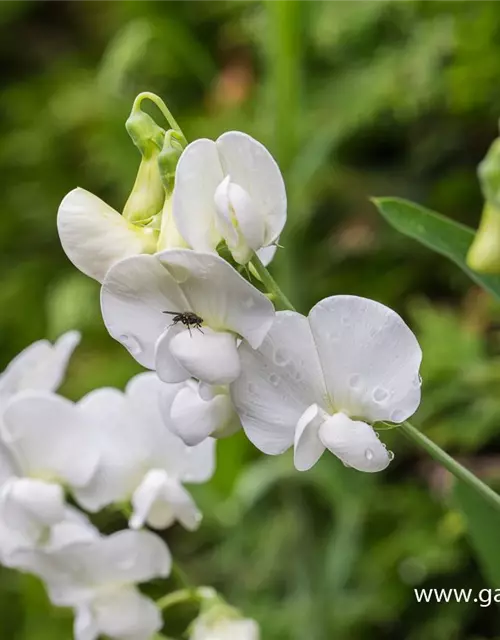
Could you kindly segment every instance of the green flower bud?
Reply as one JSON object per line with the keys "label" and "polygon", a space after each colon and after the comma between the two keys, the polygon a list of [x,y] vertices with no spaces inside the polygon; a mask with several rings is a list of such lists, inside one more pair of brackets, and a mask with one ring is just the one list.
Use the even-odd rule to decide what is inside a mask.
{"label": "green flower bud", "polygon": [[480,273],[487,273],[494,274],[500,272],[500,210],[496,209],[492,204],[486,201],[478,230],[467,254],[467,263],[470,268]]}
{"label": "green flower bud", "polygon": [[162,148],[165,131],[158,126],[150,116],[134,105],[131,113],[125,124],[126,129],[134,143],[144,157],[150,156],[155,150],[158,151]]}
{"label": "green flower bud", "polygon": [[500,212],[500,138],[497,138],[490,147],[485,157],[478,167],[478,174],[481,187],[485,200]]}
{"label": "green flower bud", "polygon": [[158,166],[158,159],[159,149],[155,147],[156,151],[152,149],[148,156],[143,156],[140,164],[135,183],[123,211],[123,216],[131,222],[139,222],[146,223],[154,216],[160,212],[163,206],[165,198],[165,193]]}
{"label": "green flower bud", "polygon": [[183,150],[183,138],[175,130],[169,130],[165,135],[163,147],[158,157],[158,162],[160,174],[167,194],[172,194],[174,186],[176,167]]}

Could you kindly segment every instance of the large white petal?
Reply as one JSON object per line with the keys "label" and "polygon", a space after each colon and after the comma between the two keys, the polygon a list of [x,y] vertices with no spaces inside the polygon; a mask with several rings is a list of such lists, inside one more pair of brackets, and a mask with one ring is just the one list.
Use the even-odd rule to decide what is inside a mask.
{"label": "large white petal", "polygon": [[163,311],[189,311],[190,307],[179,286],[157,258],[156,256],[142,255],[125,259],[114,265],[108,272],[104,280],[101,295],[101,305],[104,322],[111,336],[123,344],[140,364],[150,369],[155,368],[155,348],[157,340],[171,322],[171,316],[166,315]]}
{"label": "large white petal", "polygon": [[94,512],[114,502],[126,501],[135,489],[143,469],[153,456],[157,441],[149,441],[149,428],[141,413],[131,407],[126,396],[116,389],[102,388],[88,394],[76,405],[87,426],[93,447],[99,457],[98,467],[90,482],[83,487],[74,491],[77,501],[86,509]]}
{"label": "large white petal", "polygon": [[162,383],[154,373],[145,373],[135,376],[127,385],[126,394],[131,405],[141,416],[139,432],[148,443],[151,450],[150,467],[164,469],[170,477],[187,482],[205,482],[212,476],[215,468],[215,443],[211,438],[197,446],[189,447],[176,435],[166,427],[162,413],[161,403],[171,403],[178,392],[186,387],[198,387],[193,381],[183,384],[171,385]]}
{"label": "large white petal", "polygon": [[398,314],[381,304],[371,300],[354,296],[335,296],[325,299],[313,307],[309,315],[309,320],[321,361],[329,393],[336,410],[370,421],[386,420],[398,423],[403,421],[415,412],[420,402],[420,381],[418,372],[422,356],[421,350],[415,336]]}
{"label": "large white petal", "polygon": [[74,627],[73,626],[75,640],[97,640],[100,633],[97,621],[90,606],[87,604],[83,604],[78,607],[75,612]]}
{"label": "large white petal", "polygon": [[215,218],[216,214],[214,196],[217,187],[224,177],[215,143],[207,139],[198,139],[188,145],[182,154],[176,169],[175,184],[172,203],[172,212],[179,232],[192,248],[198,251],[214,251],[220,238],[215,227]]}
{"label": "large white petal", "polygon": [[230,330],[242,336],[255,348],[259,346],[270,327],[274,316],[274,307],[266,297],[247,281],[230,265],[218,256],[185,250],[171,250],[157,254],[160,261],[165,264],[179,283],[190,303],[190,307],[202,318],[207,325],[216,330]]}
{"label": "large white petal", "polygon": [[5,401],[8,397],[22,390],[43,390],[52,391],[57,389],[63,380],[69,360],[74,350],[80,341],[80,333],[76,331],[69,331],[58,338],[54,345],[46,340],[37,341],[26,348],[11,361],[0,377],[0,398]]}
{"label": "large white petal", "polygon": [[[168,428],[182,439],[189,446],[191,451],[196,448],[192,446],[203,442],[210,436],[224,436],[232,433],[239,428],[239,421],[229,396],[221,393],[205,400],[200,394],[199,385],[195,384],[187,384],[172,398],[165,396],[163,403],[163,413],[165,422]],[[208,456],[210,452],[207,445],[206,455]],[[190,478],[193,472],[189,472]]]}
{"label": "large white petal", "polygon": [[236,379],[240,373],[240,362],[235,335],[225,332],[218,332],[204,326],[203,330],[194,329],[187,329],[177,334],[170,342],[170,351],[183,368],[188,371],[191,376],[210,384],[228,384]]}
{"label": "large white petal", "polygon": [[84,189],[76,188],[65,196],[59,208],[57,219],[57,226],[62,246],[68,257],[80,271],[102,283],[107,271],[113,264],[126,257],[143,253],[153,253],[156,249],[157,239],[154,230],[133,225],[99,198]]}
{"label": "large white petal", "polygon": [[238,184],[250,195],[255,208],[266,221],[266,230],[265,245],[270,244],[279,236],[286,222],[286,194],[284,182],[277,163],[265,147],[247,134],[240,132],[232,131],[224,134],[218,138],[216,142],[224,171],[231,176],[231,181]]}
{"label": "large white petal", "polygon": [[130,527],[134,529],[141,528],[146,523],[153,528],[164,529],[177,520],[188,530],[193,530],[197,528],[201,520],[201,514],[189,493],[178,481],[170,477],[164,470],[154,469],[149,472],[134,493],[132,500],[133,512],[129,522]]}
{"label": "large white petal", "polygon": [[255,351],[243,342],[239,349],[242,366],[242,374],[231,386],[231,395],[245,431],[250,440],[263,452],[272,455],[281,453],[293,444],[296,425],[306,409],[313,403],[324,406],[326,393],[319,361],[307,318],[295,312],[278,312],[272,326],[261,347]]}
{"label": "large white petal", "polygon": [[5,441],[25,475],[46,480],[60,481],[72,487],[81,487],[89,482],[97,467],[98,453],[94,448],[87,425],[73,403],[59,396],[47,392],[25,391],[16,395],[9,403],[4,412],[2,430]]}
{"label": "large white petal", "polygon": [[338,412],[324,422],[319,429],[319,436],[324,445],[347,465],[360,471],[375,472],[385,469],[390,463],[392,456],[378,438],[376,433],[372,427],[364,422],[352,420],[344,414]]}
{"label": "large white petal", "polygon": [[15,475],[18,470],[16,467],[15,461],[5,445],[0,438],[0,487],[10,478]]}
{"label": "large white petal", "polygon": [[161,613],[152,600],[143,595],[136,589],[132,587],[128,587],[101,594],[92,602],[92,609],[96,624],[101,634],[114,640],[150,640],[162,626]]}

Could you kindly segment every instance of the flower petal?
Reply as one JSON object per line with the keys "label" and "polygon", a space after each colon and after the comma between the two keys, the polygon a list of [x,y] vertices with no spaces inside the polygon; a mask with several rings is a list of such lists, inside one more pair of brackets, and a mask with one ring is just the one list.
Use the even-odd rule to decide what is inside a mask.
{"label": "flower petal", "polygon": [[149,424],[143,424],[142,416],[134,411],[130,406],[125,395],[116,389],[100,388],[88,394],[78,402],[77,409],[87,425],[88,435],[99,458],[99,462],[96,472],[86,485],[74,491],[75,497],[79,504],[88,511],[95,512],[112,503],[126,501],[131,495],[137,484],[137,478],[142,471],[157,443],[148,441],[145,431],[149,430]]}
{"label": "flower petal", "polygon": [[214,196],[217,187],[224,177],[215,143],[207,139],[198,139],[188,145],[182,154],[176,169],[175,184],[172,203],[172,211],[178,229],[181,235],[195,251],[214,251],[220,238],[215,227],[215,218],[216,214]]}
{"label": "flower petal", "polygon": [[235,335],[224,332],[216,332],[205,326],[203,331],[193,330],[185,330],[177,334],[170,342],[170,351],[179,363],[194,377],[212,384],[228,384],[237,378],[240,373],[240,363]]}
{"label": "flower petal", "polygon": [[47,392],[25,391],[16,395],[9,403],[4,412],[2,430],[4,438],[19,465],[26,475],[66,483],[72,487],[80,487],[89,482],[96,469],[98,461],[98,453],[94,448],[86,425],[73,403],[59,396]]}
{"label": "flower petal", "polygon": [[277,163],[265,147],[247,134],[240,132],[232,131],[224,134],[217,139],[216,144],[225,174],[231,175],[231,181],[239,185],[249,194],[255,208],[266,221],[266,230],[265,245],[270,244],[279,236],[286,222],[286,194],[284,182]]}
{"label": "flower petal", "polygon": [[274,316],[274,306],[265,296],[249,283],[230,265],[218,256],[185,250],[171,250],[157,254],[159,259],[179,282],[190,304],[190,308],[196,312],[211,329],[233,331],[247,340],[253,348],[258,348],[272,323]]}
{"label": "flower petal", "polygon": [[156,344],[155,353],[155,367],[157,375],[163,382],[171,384],[181,383],[191,378],[192,374],[184,368],[171,351],[171,343],[174,337],[186,329],[181,323],[173,326],[168,327],[158,339]]}
{"label": "flower petal", "polygon": [[165,470],[155,469],[148,473],[133,495],[132,502],[134,511],[128,525],[133,529],[141,528],[146,523],[153,528],[162,529],[168,527],[177,519],[187,530],[193,530],[197,528],[201,520],[201,514],[189,493],[184,489],[180,483],[169,477]]}
{"label": "flower petal", "polygon": [[116,211],[99,198],[84,189],[76,188],[65,196],[59,208],[57,219],[58,230],[62,246],[69,259],[82,272],[102,283],[107,271],[113,264],[126,257],[143,253],[154,253],[157,241],[154,230],[139,227],[130,223]]}
{"label": "flower petal", "polygon": [[100,631],[97,622],[89,605],[80,605],[75,612],[74,626],[73,628],[75,640],[97,640],[100,634]]}
{"label": "flower petal", "polygon": [[231,386],[231,395],[246,434],[256,447],[268,454],[275,455],[283,452],[293,444],[296,425],[305,411],[312,403],[323,404],[326,393],[319,361],[308,322],[304,316],[294,312],[278,312],[272,326],[261,347],[256,352],[243,342],[239,348],[242,370],[240,377]]}
{"label": "flower petal", "polygon": [[304,413],[298,421],[295,433],[294,446],[294,464],[297,470],[301,471],[305,471],[313,467],[320,458],[325,450],[325,446],[319,438],[319,428],[324,419],[317,404],[312,404]]}
{"label": "flower petal", "polygon": [[133,378],[127,386],[126,393],[133,406],[139,408],[142,416],[140,430],[142,434],[146,435],[153,449],[151,462],[151,466],[165,469],[170,477],[177,479],[181,481],[202,483],[211,478],[215,469],[215,442],[210,438],[197,446],[189,447],[174,433],[166,427],[162,413],[164,407],[169,414],[171,404],[177,393],[186,387],[197,387],[196,383],[192,382],[173,385],[162,383],[154,373],[143,373]]}
{"label": "flower petal", "polygon": [[189,311],[190,307],[178,284],[155,256],[142,255],[124,259],[113,266],[108,272],[104,280],[101,295],[101,305],[104,322],[111,336],[123,344],[140,364],[150,369],[155,368],[155,350],[156,342],[171,322],[171,316],[165,315],[164,311]]}
{"label": "flower petal", "polygon": [[392,458],[385,446],[381,443],[372,427],[364,422],[352,420],[343,413],[337,413],[324,422],[319,429],[319,436],[323,444],[345,464],[360,471],[375,472],[385,469],[389,464]]}
{"label": "flower petal", "polygon": [[149,640],[162,628],[162,620],[160,612],[152,600],[141,594],[137,589],[130,587],[101,594],[91,603],[97,626],[101,634],[114,640]]}
{"label": "flower petal", "polygon": [[[163,403],[163,412],[165,423],[169,429],[185,442],[190,448],[203,442],[210,436],[215,434],[219,431],[224,431],[229,421],[233,419],[237,421],[233,406],[228,396],[220,394],[209,400],[204,400],[200,395],[198,385],[194,384],[187,384],[172,398],[165,397]],[[193,469],[189,474],[191,478]]]}
{"label": "flower petal", "polygon": [[80,333],[76,331],[69,331],[58,338],[54,345],[45,339],[33,343],[16,356],[10,363],[0,377],[0,398],[6,399],[13,394],[23,390],[41,390],[54,391],[59,387],[63,380],[69,360],[74,350],[80,341]]}
{"label": "flower petal", "polygon": [[418,372],[422,356],[421,350],[415,336],[401,318],[395,312],[381,304],[371,300],[354,296],[335,296],[325,299],[313,307],[309,315],[311,327],[320,357],[328,390],[336,409],[352,416],[362,417],[370,422],[382,420],[387,420],[398,423],[403,421],[415,412],[420,402],[420,384]]}

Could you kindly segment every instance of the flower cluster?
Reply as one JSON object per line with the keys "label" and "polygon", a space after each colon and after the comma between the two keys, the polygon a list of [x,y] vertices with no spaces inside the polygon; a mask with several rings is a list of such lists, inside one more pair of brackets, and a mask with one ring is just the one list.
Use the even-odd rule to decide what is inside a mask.
{"label": "flower cluster", "polygon": [[[355,296],[330,296],[314,306],[306,317],[293,310],[276,311],[271,300],[281,295],[264,265],[272,259],[286,220],[286,194],[279,167],[264,146],[243,132],[228,132],[213,141],[200,138],[189,145],[159,98],[149,94],[137,98],[127,128],[142,157],[137,179],[122,215],[82,188],[70,192],[61,203],[57,225],[64,250],[78,268],[101,283],[101,307],[105,327],[147,371],[132,379],[125,390],[98,389],[74,404],[54,393],[77,337],[69,333],[54,345],[34,345],[11,364],[0,381],[2,442],[1,447],[0,545],[3,563],[41,576],[54,603],[76,609],[75,635],[78,640],[94,640],[100,633],[116,639],[148,640],[161,626],[160,608],[138,591],[136,584],[169,574],[171,560],[162,538],[141,528],[163,529],[176,521],[193,531],[202,517],[184,484],[208,481],[214,471],[214,441],[241,428],[258,449],[273,456],[293,447],[295,468],[302,471],[312,468],[327,448],[346,465],[367,473],[386,469],[393,456],[378,438],[377,422],[403,423],[419,407],[421,350],[413,333],[396,313],[379,303]],[[192,640],[257,640],[259,628],[215,596],[200,596],[201,614],[191,627]],[[105,507],[128,505],[130,529],[105,537],[94,528],[85,514],[66,502],[67,493],[80,508],[92,514]],[[139,108],[144,96],[156,100],[173,126],[166,132]]]}

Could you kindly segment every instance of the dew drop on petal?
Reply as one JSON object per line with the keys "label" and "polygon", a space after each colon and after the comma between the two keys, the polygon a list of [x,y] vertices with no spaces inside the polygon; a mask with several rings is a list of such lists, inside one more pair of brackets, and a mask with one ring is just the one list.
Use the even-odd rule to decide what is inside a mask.
{"label": "dew drop on petal", "polygon": [[350,376],[348,382],[350,388],[353,389],[359,389],[361,385],[361,381],[362,381],[360,374],[355,373]]}
{"label": "dew drop on petal", "polygon": [[373,389],[372,397],[374,401],[380,403],[387,399],[389,395],[389,392],[385,389],[381,387],[375,387],[374,391]]}
{"label": "dew drop on petal", "polygon": [[365,454],[365,458],[369,461],[370,461],[374,458],[374,454],[372,450],[370,449],[366,449]]}
{"label": "dew drop on petal", "polygon": [[350,316],[343,316],[341,319],[341,324],[344,326],[348,326],[351,324],[351,320]]}
{"label": "dew drop on petal", "polygon": [[418,374],[417,374],[414,379],[413,382],[413,386],[417,388],[420,388],[422,385],[422,377]]}
{"label": "dew drop on petal", "polygon": [[270,375],[269,380],[273,386],[278,386],[279,382],[279,376],[276,374],[274,373]]}
{"label": "dew drop on petal", "polygon": [[251,383],[250,382],[247,386],[247,388],[248,392],[252,394],[255,393],[255,385]]}
{"label": "dew drop on petal", "polygon": [[119,340],[128,350],[132,355],[138,355],[142,350],[142,345],[136,337],[132,335],[123,334],[119,336]]}
{"label": "dew drop on petal", "polygon": [[392,461],[394,459],[395,455],[392,451],[388,450],[387,452],[388,454],[389,460]]}
{"label": "dew drop on petal", "polygon": [[255,299],[252,297],[250,297],[246,299],[243,304],[246,309],[250,309],[254,307],[255,305]]}
{"label": "dew drop on petal", "polygon": [[283,349],[281,348],[277,348],[274,354],[274,362],[279,366],[285,366],[290,360],[288,353]]}

